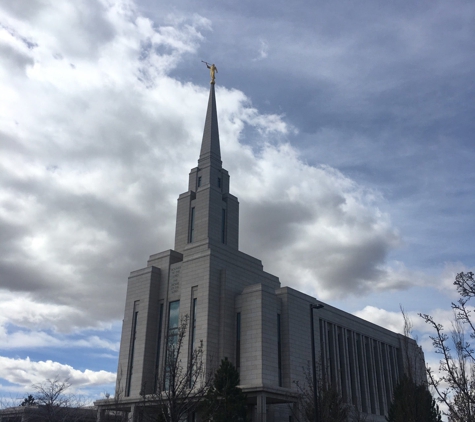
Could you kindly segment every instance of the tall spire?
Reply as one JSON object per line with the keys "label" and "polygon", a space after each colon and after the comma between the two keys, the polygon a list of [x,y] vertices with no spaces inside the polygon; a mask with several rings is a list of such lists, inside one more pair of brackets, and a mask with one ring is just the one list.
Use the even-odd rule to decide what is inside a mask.
{"label": "tall spire", "polygon": [[239,204],[237,198],[229,192],[230,179],[227,170],[222,168],[215,94],[215,82],[214,73],[218,71],[215,66],[207,64],[211,73],[211,84],[200,155],[198,162],[198,166],[192,169],[189,175],[188,191],[180,195],[177,206],[177,219],[175,237],[175,250],[181,253],[195,253],[197,247],[224,247],[238,250],[239,230]]}
{"label": "tall spire", "polygon": [[203,135],[200,156],[200,160],[211,159],[216,159],[221,161],[220,148],[218,124],[215,94],[215,83],[210,83],[210,91],[207,111]]}

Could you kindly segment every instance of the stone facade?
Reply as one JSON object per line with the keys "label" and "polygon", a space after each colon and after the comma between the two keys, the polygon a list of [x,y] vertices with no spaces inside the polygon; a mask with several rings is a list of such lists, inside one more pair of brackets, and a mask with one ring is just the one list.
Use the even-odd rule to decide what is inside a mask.
{"label": "stone facade", "polygon": [[[317,303],[316,299],[289,287],[281,287],[278,278],[264,271],[261,261],[238,251],[239,205],[237,198],[230,194],[230,179],[221,162],[214,84],[212,83],[198,167],[190,171],[188,191],[178,197],[175,243],[174,249],[151,255],[145,268],[132,272],[129,278],[123,324],[118,370],[117,391],[121,391],[121,402],[132,412],[141,395],[154,393],[164,368],[168,327],[174,314],[193,316],[184,344],[184,350],[191,350],[193,338],[203,341],[206,367],[212,369],[226,356],[240,371],[241,386],[247,394],[250,414],[255,421],[289,421],[297,399],[296,382],[305,383],[304,370],[311,360],[310,305]],[[423,377],[423,356],[413,341],[325,304],[324,308],[313,311],[317,353],[325,378],[338,388],[346,402],[382,421],[387,411],[395,383],[405,369],[405,355],[418,356],[414,361],[418,377]],[[98,401],[102,410],[108,407],[106,401]],[[187,356],[182,356],[185,366]]]}

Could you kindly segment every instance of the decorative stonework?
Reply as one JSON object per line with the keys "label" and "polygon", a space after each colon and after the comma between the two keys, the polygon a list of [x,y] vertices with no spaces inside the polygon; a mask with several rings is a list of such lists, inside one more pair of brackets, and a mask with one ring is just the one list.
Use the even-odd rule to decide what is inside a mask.
{"label": "decorative stonework", "polygon": [[177,265],[170,268],[169,283],[170,295],[174,295],[179,294],[180,288],[180,275],[181,265]]}

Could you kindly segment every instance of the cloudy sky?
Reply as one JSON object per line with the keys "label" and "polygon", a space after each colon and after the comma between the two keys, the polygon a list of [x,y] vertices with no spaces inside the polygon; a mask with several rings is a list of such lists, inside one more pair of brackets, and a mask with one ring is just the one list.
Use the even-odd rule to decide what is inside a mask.
{"label": "cloudy sky", "polygon": [[298,288],[324,301],[392,329],[401,331],[400,303],[410,315],[429,362],[434,362],[426,329],[416,312],[432,313],[445,323],[450,319],[450,301],[455,299],[452,282],[457,272],[474,269],[475,134],[475,3],[466,1],[308,1],[206,1],[117,0],[20,0],[0,3],[0,396],[22,397],[33,384],[56,375],[70,379],[76,390],[95,398],[113,390],[127,277],[130,271],[144,267],[149,255],[173,247],[176,198],[187,189],[188,172],[197,162],[209,88],[209,74],[201,60],[217,63],[217,96],[223,165],[231,173],[231,190],[240,199],[241,215],[240,249],[263,260],[265,269],[280,277],[282,284]]}

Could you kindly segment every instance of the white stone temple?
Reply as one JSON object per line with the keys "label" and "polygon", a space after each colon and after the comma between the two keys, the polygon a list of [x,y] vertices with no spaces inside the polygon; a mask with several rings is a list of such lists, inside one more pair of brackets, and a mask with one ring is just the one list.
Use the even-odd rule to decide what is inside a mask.
{"label": "white stone temple", "polygon": [[[290,421],[298,398],[295,382],[305,383],[303,368],[308,367],[312,354],[311,340],[310,305],[318,304],[316,299],[290,287],[282,287],[278,277],[265,272],[261,261],[239,251],[239,201],[230,192],[230,176],[222,166],[215,94],[215,84],[212,80],[201,148],[197,167],[190,171],[188,189],[178,199],[174,248],[150,256],[146,266],[131,273],[128,282],[118,368],[118,389],[121,393],[118,406],[129,413],[129,420],[137,420],[133,410],[141,400],[141,395],[154,393],[163,375],[169,333],[176,329],[180,316],[189,315],[190,321],[183,350],[191,352],[199,340],[203,342],[205,365],[214,370],[225,356],[239,369],[241,387],[247,395],[249,417],[254,421]],[[414,341],[324,303],[324,308],[313,310],[316,354],[326,380],[336,386],[345,401],[377,421],[384,421],[397,380],[406,369],[405,356],[416,356],[415,366],[419,379],[425,376],[422,352]],[[110,403],[103,400],[96,403],[104,412]],[[188,357],[185,352],[182,358],[184,366]]]}

